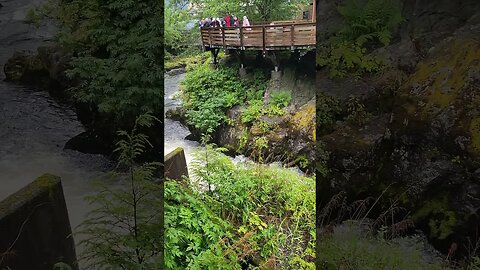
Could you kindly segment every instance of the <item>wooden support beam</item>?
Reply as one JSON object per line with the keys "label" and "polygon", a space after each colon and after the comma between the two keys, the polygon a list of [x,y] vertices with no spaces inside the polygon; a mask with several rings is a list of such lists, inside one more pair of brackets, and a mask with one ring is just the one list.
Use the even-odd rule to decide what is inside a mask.
{"label": "wooden support beam", "polygon": [[313,0],[312,15],[312,22],[316,22],[316,4],[317,0]]}
{"label": "wooden support beam", "polygon": [[291,34],[291,50],[294,50],[295,40],[295,36],[294,31],[295,29],[293,23],[290,28]]}
{"label": "wooden support beam", "polygon": [[240,30],[240,47],[243,51],[245,48],[244,48],[243,33],[243,28],[241,25]]}
{"label": "wooden support beam", "polygon": [[262,26],[263,41],[262,45],[263,43],[263,50],[265,53],[266,49],[266,30],[265,26]]}
{"label": "wooden support beam", "polygon": [[222,29],[222,35],[223,47],[224,51],[226,51],[225,38],[225,29],[224,27],[220,28]]}

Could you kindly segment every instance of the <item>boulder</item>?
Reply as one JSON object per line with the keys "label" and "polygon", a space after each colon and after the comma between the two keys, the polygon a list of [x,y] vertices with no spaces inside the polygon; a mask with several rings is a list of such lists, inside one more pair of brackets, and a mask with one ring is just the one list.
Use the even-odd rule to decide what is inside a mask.
{"label": "boulder", "polygon": [[64,98],[68,98],[68,94],[65,91],[71,84],[70,80],[66,77],[65,72],[67,70],[70,57],[64,50],[56,46],[47,47],[43,46],[38,48],[36,54],[25,51],[15,52],[13,56],[9,59],[4,66],[4,72],[6,76],[6,80],[24,84],[42,89],[48,90],[54,97]]}

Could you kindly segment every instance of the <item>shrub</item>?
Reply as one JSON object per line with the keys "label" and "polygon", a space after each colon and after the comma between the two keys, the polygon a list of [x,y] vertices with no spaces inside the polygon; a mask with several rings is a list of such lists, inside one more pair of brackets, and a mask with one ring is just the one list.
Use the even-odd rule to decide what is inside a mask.
{"label": "shrub", "polygon": [[386,46],[390,43],[392,36],[392,32],[403,20],[401,16],[401,8],[399,0],[348,0],[345,5],[338,7],[339,12],[345,20],[345,25],[340,31],[340,35],[346,40],[352,41],[361,46],[368,41],[377,41]]}
{"label": "shrub", "polygon": [[322,94],[318,94],[316,101],[316,122],[317,128],[320,132],[325,131],[331,128],[335,121],[337,115],[341,110],[338,100],[333,97],[327,96]]}
{"label": "shrub", "polygon": [[364,106],[357,97],[350,96],[347,105],[347,113],[348,111],[347,121],[354,125],[361,126],[365,124],[368,120],[369,115],[366,111]]}
{"label": "shrub", "polygon": [[280,108],[282,108],[288,106],[292,98],[291,95],[292,94],[288,91],[279,91],[277,92],[273,92],[271,95],[271,99],[270,104],[271,104]]}
{"label": "shrub", "polygon": [[254,101],[250,101],[248,106],[242,111],[241,119],[242,123],[250,123],[257,120],[263,115],[263,110],[262,112],[263,106],[263,102],[260,100],[252,100]]}
{"label": "shrub", "polygon": [[329,40],[327,45],[320,48],[317,58],[318,66],[325,66],[329,68],[331,77],[342,77],[351,72],[358,76],[368,73],[375,72],[382,68],[380,61],[373,56],[368,54],[366,44],[373,45],[379,43],[384,46],[388,45],[392,38],[392,33],[395,29],[402,21],[400,4],[399,0],[348,0],[345,5],[339,7],[338,10],[344,20],[344,24],[340,31],[333,37]]}
{"label": "shrub", "polygon": [[223,68],[218,70],[212,69],[207,65],[201,65],[188,72],[184,80],[181,84],[182,88],[182,95],[184,102],[184,107],[186,111],[187,122],[195,127],[205,133],[211,133],[219,126],[225,122],[227,118],[225,113],[227,109],[243,101],[244,91],[245,87],[241,81],[237,80],[236,75],[236,71],[232,68]]}
{"label": "shrub", "polygon": [[158,195],[161,191],[161,185],[154,183],[154,173],[159,167],[159,163],[146,163],[142,165],[135,165],[134,160],[140,157],[145,150],[149,143],[146,136],[137,132],[139,127],[150,127],[153,123],[153,118],[147,114],[137,118],[133,130],[128,133],[124,131],[118,132],[120,139],[116,150],[119,154],[119,167],[127,168],[127,173],[114,172],[110,174],[123,184],[114,188],[108,187],[103,181],[98,183],[100,190],[97,194],[87,197],[88,201],[99,207],[88,213],[88,217],[79,227],[79,234],[86,236],[79,244],[83,247],[83,251],[79,259],[83,262],[83,268],[88,269],[158,269],[161,265],[162,237],[161,233],[162,227],[160,212],[162,201]]}
{"label": "shrub", "polygon": [[[181,190],[188,195],[175,195],[175,203],[168,204],[168,215],[177,215],[176,222],[170,226],[181,226],[191,223],[190,215],[180,216],[181,209],[189,206],[195,201],[207,204],[209,212],[208,216],[209,220],[203,220],[204,214],[196,214],[202,218],[198,225],[217,223],[221,220],[231,225],[221,227],[225,230],[211,238],[208,245],[194,253],[200,255],[187,261],[186,256],[168,257],[167,260],[185,261],[181,265],[189,262],[187,269],[197,269],[191,266],[202,263],[203,267],[198,269],[233,269],[237,262],[252,267],[250,259],[257,258],[260,266],[276,265],[279,269],[314,269],[315,217],[315,179],[301,176],[296,171],[274,166],[251,164],[234,165],[230,159],[222,154],[223,149],[215,149],[210,145],[197,153],[192,166],[194,178],[190,179],[190,190],[185,187]],[[189,199],[185,201],[184,196],[196,197],[200,200]],[[196,225],[192,225],[192,233],[197,232]],[[167,226],[166,239],[170,239],[169,230]],[[212,264],[216,268],[207,268],[207,262]],[[183,253],[192,253],[190,248],[187,252],[184,245]],[[207,191],[201,188],[206,185],[210,187]],[[171,197],[166,191],[166,197]],[[186,236],[191,232],[185,231]]]}

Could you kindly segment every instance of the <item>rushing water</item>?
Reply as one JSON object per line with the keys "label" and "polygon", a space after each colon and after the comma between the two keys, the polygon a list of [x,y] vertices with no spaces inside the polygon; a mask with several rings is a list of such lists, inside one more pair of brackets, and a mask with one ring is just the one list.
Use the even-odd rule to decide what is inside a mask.
{"label": "rushing water", "polygon": [[[45,173],[55,174],[61,177],[66,201],[72,227],[76,227],[83,219],[87,211],[91,209],[82,197],[93,192],[89,181],[109,168],[109,163],[107,159],[99,155],[84,154],[74,151],[62,150],[65,143],[74,136],[84,131],[73,110],[67,106],[58,103],[50,97],[47,92],[16,85],[2,81],[5,75],[0,71],[0,201],[6,197],[32,181],[37,177]],[[51,42],[52,35],[55,31],[54,25],[45,21],[39,29],[24,23],[25,13],[33,5],[42,2],[38,0],[0,0],[3,7],[0,8],[0,66],[2,67],[8,59],[16,50],[28,50],[35,51],[38,46],[45,45]]]}
{"label": "rushing water", "polygon": [[[183,148],[185,152],[187,163],[188,165],[192,160],[192,155],[195,148],[199,146],[199,143],[194,141],[187,140],[184,138],[190,134],[189,130],[183,125],[180,122],[165,118],[164,121],[165,138],[164,141],[165,153],[169,153],[176,148],[179,147]],[[164,80],[165,94],[164,101],[165,107],[165,111],[181,106],[181,102],[178,97],[179,86],[180,82],[185,76],[185,74],[180,74],[172,75],[166,74]]]}

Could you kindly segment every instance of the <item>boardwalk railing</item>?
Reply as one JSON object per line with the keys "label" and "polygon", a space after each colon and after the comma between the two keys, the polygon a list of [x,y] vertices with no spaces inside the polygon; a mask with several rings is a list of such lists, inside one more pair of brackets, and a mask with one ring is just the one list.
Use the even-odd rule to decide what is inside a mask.
{"label": "boardwalk railing", "polygon": [[203,46],[205,49],[216,48],[244,50],[260,50],[264,51],[273,50],[289,50],[314,48],[316,44],[316,22],[296,22],[292,23],[276,22],[270,24],[255,25],[244,27],[213,27],[201,28],[201,34]]}

